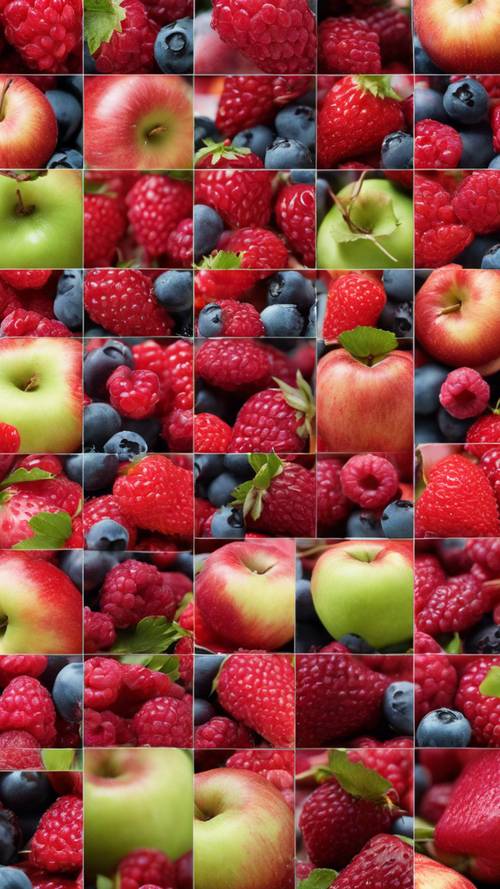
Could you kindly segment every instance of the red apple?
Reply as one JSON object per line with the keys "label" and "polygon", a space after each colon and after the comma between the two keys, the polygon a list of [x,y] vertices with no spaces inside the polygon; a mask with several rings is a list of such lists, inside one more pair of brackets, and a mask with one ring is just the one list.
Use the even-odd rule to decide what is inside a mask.
{"label": "red apple", "polygon": [[500,71],[500,23],[498,0],[414,0],[413,8],[415,28],[423,47],[436,65],[445,72],[464,72],[487,73]]}
{"label": "red apple", "polygon": [[415,889],[475,889],[474,885],[461,874],[426,856],[416,853],[415,856]]}
{"label": "red apple", "polygon": [[415,308],[416,335],[420,343],[432,358],[454,367],[479,367],[498,360],[500,351],[500,272],[492,270],[464,269],[459,265],[450,264],[432,272],[417,294]]}
{"label": "red apple", "polygon": [[85,165],[95,169],[139,169],[144,170],[192,167],[193,135],[192,104],[190,89],[184,80],[177,75],[103,75],[86,79],[84,97],[84,149]]}
{"label": "red apple", "polygon": [[54,112],[43,92],[25,78],[0,75],[0,168],[43,168],[54,152],[57,141],[57,124]]}

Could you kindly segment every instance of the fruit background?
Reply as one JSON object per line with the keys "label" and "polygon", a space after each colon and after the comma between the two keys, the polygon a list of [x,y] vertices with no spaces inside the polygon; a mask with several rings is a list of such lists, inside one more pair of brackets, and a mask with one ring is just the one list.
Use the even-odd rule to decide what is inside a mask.
{"label": "fruit background", "polygon": [[500,882],[500,18],[495,0],[0,0],[0,889],[498,889]]}

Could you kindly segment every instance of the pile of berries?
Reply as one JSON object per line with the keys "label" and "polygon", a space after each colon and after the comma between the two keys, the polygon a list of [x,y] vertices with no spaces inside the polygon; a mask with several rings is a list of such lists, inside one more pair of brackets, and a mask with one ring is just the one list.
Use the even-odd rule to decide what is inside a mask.
{"label": "pile of berries", "polygon": [[[190,665],[189,657],[192,650],[193,613],[192,594],[192,556],[188,553],[179,553],[173,546],[169,552],[144,553],[85,552],[83,563],[83,574],[85,589],[84,630],[84,649],[86,654],[107,653],[111,648],[125,652],[163,653],[168,650],[178,654],[180,674],[185,681]],[[186,654],[186,664],[182,659]]]}
{"label": "pile of berries", "polygon": [[[152,657],[136,658],[134,663],[123,663],[118,659],[107,657],[90,657],[84,663],[84,743],[89,747],[138,746],[192,748],[192,699],[188,691],[191,686],[193,671],[193,654],[184,654],[177,658],[154,658],[154,669],[146,665],[152,661]],[[109,591],[105,591],[104,596],[109,599]]]}
{"label": "pile of berries", "polygon": [[11,73],[23,73],[32,71],[45,74],[82,72],[82,42],[83,8],[82,0],[40,0],[35,5],[29,0],[6,0],[2,4],[0,15],[0,23],[2,30],[2,70]]}
{"label": "pile of berries", "polygon": [[84,216],[84,259],[86,268],[105,267],[124,264],[142,267],[189,268],[192,263],[192,183],[188,179],[162,173],[141,174],[137,173],[90,172],[85,177]]}
{"label": "pile of berries", "polygon": [[345,2],[324,4],[326,16],[319,22],[318,40],[319,71],[328,74],[351,74],[409,73],[413,70],[410,3],[391,0],[384,4],[352,0]]}
{"label": "pile of berries", "polygon": [[[258,75],[198,79],[196,92],[195,143],[195,167],[204,169],[223,168],[312,169],[315,165],[316,124],[315,119],[315,92],[312,78],[305,76],[278,77]],[[314,182],[314,177],[298,176],[292,179],[296,182]]]}
{"label": "pile of berries", "polygon": [[383,272],[334,272],[322,273],[321,282],[318,286],[318,335],[327,343],[336,341],[339,335],[358,326],[372,326],[391,331],[400,339],[413,337],[413,272],[409,270],[387,270]]}
{"label": "pile of berries", "polygon": [[34,336],[53,337],[79,335],[82,330],[82,278],[81,271],[72,269],[61,272],[41,270],[1,270],[0,275],[0,336],[5,337],[21,336],[25,337]]}

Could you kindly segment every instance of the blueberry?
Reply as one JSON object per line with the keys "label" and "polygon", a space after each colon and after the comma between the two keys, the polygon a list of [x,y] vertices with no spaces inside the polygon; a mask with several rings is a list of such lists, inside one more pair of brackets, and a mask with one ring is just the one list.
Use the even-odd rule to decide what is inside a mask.
{"label": "blueberry", "polygon": [[340,637],[338,641],[355,654],[368,654],[377,651],[367,641],[357,634],[347,634],[341,637]]}
{"label": "blueberry", "polygon": [[323,178],[317,178],[316,185],[316,202],[317,224],[319,226],[330,208],[332,200],[331,197],[331,192],[329,182]]}
{"label": "blueberry", "polygon": [[123,526],[111,519],[103,519],[92,526],[85,536],[86,544],[89,550],[121,550],[123,551],[127,549],[129,539],[129,535],[127,531]]}
{"label": "blueberry", "polygon": [[1,791],[2,804],[17,814],[27,813],[31,811],[41,812],[52,801],[52,792],[51,785],[45,773],[38,771],[19,770],[8,773],[2,780]]}
{"label": "blueberry", "polygon": [[397,338],[411,338],[413,335],[413,302],[387,302],[381,314],[378,322],[378,326],[384,329],[393,331]]}
{"label": "blueberry", "polygon": [[156,278],[153,285],[154,293],[159,302],[170,312],[174,314],[186,311],[192,308],[193,302],[193,284],[192,273],[188,270],[172,270],[163,273]]}
{"label": "blueberry", "polygon": [[65,461],[65,471],[67,476],[73,481],[82,484],[83,474],[83,454],[75,454],[67,457]]}
{"label": "blueberry", "polygon": [[60,716],[69,723],[80,723],[82,715],[83,683],[83,666],[82,662],[74,662],[68,664],[57,674],[52,691],[52,694],[55,706]]}
{"label": "blueberry", "polygon": [[391,301],[400,303],[411,302],[413,299],[413,287],[414,283],[413,274],[413,270],[401,269],[396,269],[392,270],[385,270],[383,273],[383,283],[387,296]]}
{"label": "blueberry", "polygon": [[78,99],[82,102],[83,94],[83,77],[80,75],[69,75],[62,78],[62,82],[64,89],[68,91]]}
{"label": "blueberry", "polygon": [[217,715],[217,712],[214,707],[209,701],[199,698],[194,701],[193,709],[194,707],[194,725],[196,726],[204,724]]}
{"label": "blueberry", "polygon": [[294,305],[278,304],[267,306],[261,313],[261,319],[264,326],[266,336],[277,337],[296,337],[301,335],[304,325],[304,319],[298,308]]}
{"label": "blueberry", "polygon": [[30,813],[18,816],[18,821],[22,832],[23,842],[23,846],[26,847],[36,830],[40,820],[40,813]]}
{"label": "blueberry", "polygon": [[127,426],[127,432],[133,432],[140,436],[146,443],[149,450],[153,450],[161,429],[161,424],[159,420],[155,418],[149,418],[141,420],[138,420],[127,418],[126,422]]}
{"label": "blueberry", "polygon": [[363,539],[376,538],[382,538],[384,535],[380,521],[375,514],[365,511],[353,511],[347,519],[346,530],[346,536],[349,538],[359,538]]}
{"label": "blueberry", "polygon": [[154,46],[154,54],[157,65],[163,73],[180,74],[187,74],[193,71],[193,20],[186,17],[164,26],[157,35]]}
{"label": "blueberry", "polygon": [[85,448],[101,448],[105,442],[121,429],[122,421],[118,412],[109,404],[95,401],[84,407],[83,417],[84,433],[84,444]]}
{"label": "blueberry", "polygon": [[102,552],[92,551],[84,551],[84,592],[89,593],[99,588],[103,583],[107,573],[115,564],[115,560],[112,556]]}
{"label": "blueberry", "polygon": [[208,700],[212,692],[213,683],[215,679],[224,659],[223,655],[197,655],[195,659],[194,685],[195,697]]}
{"label": "blueberry", "polygon": [[438,426],[445,440],[449,442],[460,443],[464,443],[466,440],[467,431],[474,421],[474,418],[464,420],[455,418],[442,407],[440,407],[437,416],[437,420]]}
{"label": "blueberry", "polygon": [[224,224],[218,213],[210,207],[202,204],[195,204],[193,214],[194,240],[194,257],[196,262],[212,252],[216,245],[224,229]]}
{"label": "blueberry", "polygon": [[428,363],[419,367],[415,371],[415,409],[417,414],[424,415],[429,415],[433,414],[438,410],[440,405],[439,398],[441,387],[448,375],[449,369],[436,364]]}
{"label": "blueberry", "polygon": [[407,837],[413,840],[414,834],[414,822],[412,817],[408,815],[404,815],[397,818],[391,825],[391,832],[396,835]]}
{"label": "blueberry", "polygon": [[492,623],[473,633],[471,637],[467,640],[466,651],[481,654],[500,654],[500,625]]}
{"label": "blueberry", "polygon": [[450,119],[444,109],[442,94],[435,90],[430,88],[419,88],[415,88],[414,95],[415,123],[425,119],[431,119],[436,120],[442,123],[450,123]]}
{"label": "blueberry", "polygon": [[264,160],[266,152],[272,145],[276,136],[270,128],[262,125],[258,125],[240,132],[232,140],[233,144],[239,147],[249,148],[252,153]]}
{"label": "blueberry", "polygon": [[106,441],[104,445],[104,452],[115,455],[119,462],[130,462],[138,457],[146,454],[148,450],[148,446],[144,438],[135,432],[123,431],[115,434]]}
{"label": "blueberry", "polygon": [[464,129],[460,132],[460,136],[462,143],[462,153],[460,161],[460,167],[466,169],[487,168],[495,153],[493,145],[493,138],[491,129],[488,124],[480,125]]}
{"label": "blueberry", "polygon": [[330,635],[320,622],[305,622],[298,624],[297,629],[295,645],[295,650],[299,653],[304,652],[308,652],[312,650],[317,650],[329,644],[332,640]]}
{"label": "blueberry", "polygon": [[194,473],[195,481],[200,480],[206,482],[210,481],[223,472],[225,464],[223,455],[217,454],[196,455],[194,462]]}
{"label": "blueberry", "polygon": [[489,96],[486,90],[479,81],[471,78],[464,78],[449,85],[444,95],[443,104],[446,111],[453,120],[466,124],[475,124],[483,120],[487,116],[489,101]]}
{"label": "blueberry", "polygon": [[238,482],[251,479],[254,477],[255,473],[249,462],[248,454],[231,454],[223,456],[224,466],[229,472],[238,477]]}
{"label": "blueberry", "polygon": [[402,131],[398,131],[389,134],[383,139],[381,150],[381,164],[384,169],[411,169],[413,165],[413,139],[410,134]]}
{"label": "blueberry", "polygon": [[53,307],[55,317],[73,331],[78,330],[82,327],[82,272],[78,269],[68,269],[63,272],[59,278],[57,287],[57,291]]}
{"label": "blueberry", "polygon": [[296,561],[296,580],[297,582],[303,579],[304,579],[304,570],[301,558],[297,558]]}
{"label": "blueberry", "polygon": [[308,148],[312,148],[315,144],[316,134],[315,114],[313,109],[304,105],[294,104],[290,104],[281,109],[276,116],[274,124],[277,132],[280,137],[289,140],[296,140]]}
{"label": "blueberry", "polygon": [[183,552],[176,555],[175,566],[175,570],[176,570],[186,575],[188,578],[192,580],[194,575],[193,566],[193,554],[189,552]]}
{"label": "blueberry", "polygon": [[317,331],[317,306],[313,305],[310,309],[308,314],[308,318],[306,327],[304,331],[304,337],[310,337],[315,338]]}
{"label": "blueberry", "polygon": [[90,52],[87,41],[84,41],[84,69],[85,73],[92,74],[97,74],[97,70],[95,61]]}
{"label": "blueberry", "polygon": [[411,501],[405,500],[397,500],[388,504],[384,510],[381,519],[382,530],[387,538],[403,538],[405,539],[413,537],[413,505]]}
{"label": "blueberry", "polygon": [[277,138],[266,152],[265,157],[265,165],[266,169],[277,170],[289,169],[291,167],[298,167],[308,169],[312,168],[314,165],[313,157],[309,149],[299,141],[291,139]]}
{"label": "blueberry", "polygon": [[223,328],[223,313],[221,307],[216,303],[211,303],[204,306],[200,312],[198,319],[198,332],[201,337],[216,337],[221,335]]}
{"label": "blueberry", "polygon": [[73,149],[65,149],[67,150],[57,152],[51,157],[47,163],[47,169],[82,169],[83,165],[83,159],[82,154],[80,151]]}
{"label": "blueberry", "polygon": [[24,871],[17,867],[12,867],[2,866],[0,869],[0,889],[33,889],[32,884],[30,880]]}
{"label": "blueberry", "polygon": [[309,309],[316,301],[316,295],[313,282],[298,272],[294,271],[283,271],[276,274],[271,278],[268,285],[267,298],[268,305],[283,304],[288,305],[292,304],[305,311]]}
{"label": "blueberry", "polygon": [[59,566],[67,575],[70,579],[81,591],[83,587],[83,550],[79,550],[75,549],[60,553],[59,562]]}
{"label": "blueberry", "polygon": [[465,268],[480,268],[483,256],[498,242],[498,234],[487,234],[489,235],[476,236],[472,243],[454,259],[454,262],[461,265]]}
{"label": "blueberry", "polygon": [[118,367],[124,365],[133,368],[133,359],[131,349],[119,340],[110,339],[103,346],[93,350],[85,355],[83,370],[85,390],[93,399],[107,396],[106,382],[113,371]]}
{"label": "blueberry", "polygon": [[210,139],[218,143],[222,141],[222,136],[216,126],[214,121],[207,117],[203,116],[196,116],[194,119],[194,131],[195,151],[199,150],[205,146],[205,140]]}
{"label": "blueberry", "polygon": [[69,145],[77,134],[82,124],[82,110],[80,102],[70,93],[55,89],[46,91],[45,96],[52,108],[56,117],[58,130],[58,134],[57,147],[65,147]]}
{"label": "blueberry", "polygon": [[314,184],[316,175],[314,171],[302,170],[292,170],[290,173],[290,182],[293,184]]}
{"label": "blueberry", "polygon": [[317,614],[315,610],[311,593],[311,585],[309,580],[298,580],[296,584],[296,617],[298,621],[305,622],[311,622],[316,623],[318,620]]}
{"label": "blueberry", "polygon": [[421,43],[419,37],[415,35],[414,42],[415,72],[421,74],[442,74],[441,70],[435,65],[428,54],[423,48]]}
{"label": "blueberry", "polygon": [[447,708],[440,708],[426,714],[419,724],[416,733],[416,744],[420,747],[433,747],[460,748],[467,747],[470,743],[472,732],[470,723],[461,712]]}
{"label": "blueberry", "polygon": [[5,810],[0,812],[0,865],[9,865],[16,857],[18,848],[22,838],[18,825],[14,821],[14,817],[11,812]]}
{"label": "blueberry", "polygon": [[75,141],[75,145],[77,149],[83,157],[83,126],[76,137]]}
{"label": "blueberry", "polygon": [[489,164],[489,169],[500,169],[500,154],[494,157]]}
{"label": "blueberry", "polygon": [[94,493],[112,485],[117,475],[119,467],[119,461],[116,455],[111,453],[89,452],[83,453],[83,485],[86,494],[90,493]]}
{"label": "blueberry", "polygon": [[100,326],[96,326],[88,327],[86,326],[85,336],[91,338],[97,338],[109,336],[109,332],[104,328]]}
{"label": "blueberry", "polygon": [[481,262],[481,269],[491,269],[496,270],[500,269],[500,244],[496,244],[485,254]]}
{"label": "blueberry", "polygon": [[413,731],[414,689],[413,683],[405,681],[398,681],[391,684],[385,689],[382,706],[384,716],[392,729],[397,733],[407,736],[412,735]]}
{"label": "blueberry", "polygon": [[242,539],[245,535],[245,529],[243,516],[241,508],[224,506],[213,515],[211,523],[211,532],[213,538],[223,538]]}
{"label": "blueberry", "polygon": [[428,768],[418,763],[417,763],[414,770],[415,790],[415,796],[417,803],[423,795],[430,787],[432,783],[432,776]]}
{"label": "blueberry", "polygon": [[215,392],[209,388],[198,384],[196,388],[195,405],[195,413],[211,413],[223,419],[227,417],[227,406],[224,400],[221,399],[220,393]]}
{"label": "blueberry", "polygon": [[209,501],[213,506],[220,507],[227,503],[231,498],[233,492],[238,485],[240,481],[237,477],[228,472],[223,472],[210,482],[207,492]]}

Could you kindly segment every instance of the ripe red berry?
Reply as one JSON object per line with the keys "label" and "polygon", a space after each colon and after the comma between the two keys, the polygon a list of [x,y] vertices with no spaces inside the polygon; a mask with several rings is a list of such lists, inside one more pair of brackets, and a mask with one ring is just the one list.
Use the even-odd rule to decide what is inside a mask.
{"label": "ripe red berry", "polygon": [[399,486],[398,474],[393,464],[385,458],[377,455],[369,454],[360,454],[352,457],[345,463],[340,473],[340,478],[343,492],[346,497],[363,508],[371,510],[381,509],[395,498]]}
{"label": "ripe red berry", "polygon": [[356,74],[376,74],[381,72],[381,62],[380,41],[377,31],[366,22],[358,18],[346,16],[324,18],[319,27],[318,32],[320,70],[327,73]]}
{"label": "ripe red berry", "polygon": [[168,336],[172,333],[174,322],[164,307],[160,305],[155,296],[150,278],[137,269],[114,269],[100,270],[94,269],[87,272],[84,285],[84,306],[92,321],[102,326],[111,333],[123,336]]}
{"label": "ripe red berry", "polygon": [[250,732],[242,725],[226,717],[217,716],[197,728],[195,732],[194,741],[194,745],[196,749],[231,748],[248,748],[254,746],[254,741]]}
{"label": "ripe red berry", "polygon": [[225,421],[214,415],[207,413],[195,414],[194,425],[195,434],[194,443],[194,448],[197,453],[225,453],[228,449],[232,433],[231,427]]}
{"label": "ripe red berry", "polygon": [[483,412],[488,404],[490,393],[490,388],[479,372],[471,368],[465,367],[455,369],[449,373],[441,388],[439,398],[441,404],[453,417],[464,419],[477,416]]}
{"label": "ripe red berry", "polygon": [[6,454],[12,453],[14,454],[19,452],[21,440],[18,429],[14,426],[8,423],[0,422],[0,452]]}
{"label": "ripe red berry", "polygon": [[449,169],[458,166],[463,150],[462,141],[459,133],[452,127],[432,119],[425,119],[417,122],[415,128],[415,144],[414,159],[416,169]]}
{"label": "ripe red berry", "polygon": [[83,802],[78,796],[66,795],[58,798],[43,814],[30,844],[31,853],[30,860],[34,865],[52,873],[74,871],[82,867],[83,847]]}
{"label": "ripe red berry", "polygon": [[111,404],[122,416],[137,419],[141,419],[151,416],[160,398],[160,380],[155,372],[144,370],[138,370],[134,371],[122,364],[109,377],[106,384]]}

